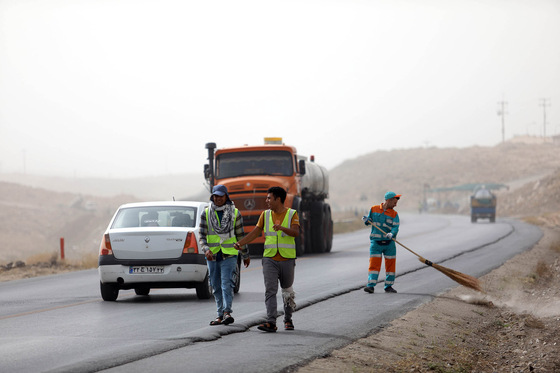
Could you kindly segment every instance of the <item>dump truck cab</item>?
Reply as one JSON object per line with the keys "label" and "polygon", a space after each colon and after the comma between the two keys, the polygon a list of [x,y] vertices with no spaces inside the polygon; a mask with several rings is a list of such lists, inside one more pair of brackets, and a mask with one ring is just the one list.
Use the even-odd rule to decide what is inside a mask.
{"label": "dump truck cab", "polygon": [[[270,187],[279,186],[288,191],[284,205],[297,210],[300,220],[301,234],[296,240],[298,255],[303,255],[304,252],[329,252],[332,245],[332,223],[330,206],[324,202],[328,195],[328,174],[325,168],[316,164],[305,157],[298,155],[295,147],[283,144],[281,138],[266,138],[263,145],[245,146],[217,149],[215,143],[206,144],[209,162],[205,165],[204,172],[210,187],[221,183],[227,187],[231,199],[242,214],[246,234],[253,230],[262,211],[267,209],[266,200],[267,192]],[[252,254],[262,252],[264,237],[260,236],[249,247]]]}

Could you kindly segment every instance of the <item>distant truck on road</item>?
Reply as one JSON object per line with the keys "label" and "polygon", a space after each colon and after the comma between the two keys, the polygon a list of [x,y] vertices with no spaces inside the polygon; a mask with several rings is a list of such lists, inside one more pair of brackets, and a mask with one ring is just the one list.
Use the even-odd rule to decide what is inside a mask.
{"label": "distant truck on road", "polygon": [[483,219],[488,218],[491,223],[495,222],[497,200],[496,196],[483,186],[481,186],[476,188],[470,198],[471,206],[471,222],[474,223],[479,219]]}
{"label": "distant truck on road", "polygon": [[[265,201],[268,188],[281,185],[287,192],[285,206],[297,209],[300,221],[300,236],[296,238],[296,251],[298,256],[308,253],[322,253],[331,251],[333,235],[333,224],[330,205],[326,202],[329,190],[328,173],[325,168],[315,163],[312,155],[310,159],[298,154],[295,147],[283,144],[281,138],[265,138],[264,145],[232,147],[215,150],[216,143],[207,143],[208,162],[204,167],[204,174],[211,190],[214,185],[223,184],[228,188],[230,197],[242,214],[246,233],[250,232],[257,223],[261,212],[267,209]],[[249,247],[250,253],[256,255],[262,255],[265,237],[258,237]]]}

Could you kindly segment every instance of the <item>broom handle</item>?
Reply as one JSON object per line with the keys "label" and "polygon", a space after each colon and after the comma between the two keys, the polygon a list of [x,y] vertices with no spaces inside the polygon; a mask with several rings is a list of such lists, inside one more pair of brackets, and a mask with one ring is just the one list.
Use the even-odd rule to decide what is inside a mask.
{"label": "broom handle", "polygon": [[[418,257],[421,261],[427,263],[425,264],[432,265],[427,262],[431,262],[427,260],[400,242],[394,238],[391,239],[407,250]],[[386,235],[387,233],[379,227],[376,225],[372,225]]]}

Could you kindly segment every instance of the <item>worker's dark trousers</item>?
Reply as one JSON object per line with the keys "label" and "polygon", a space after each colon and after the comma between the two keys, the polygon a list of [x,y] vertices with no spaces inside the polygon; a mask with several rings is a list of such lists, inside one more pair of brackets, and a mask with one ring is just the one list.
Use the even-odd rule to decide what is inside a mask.
{"label": "worker's dark trousers", "polygon": [[[267,314],[267,322],[276,323],[277,315],[277,302],[278,284],[280,283],[281,288],[284,289],[291,288],[294,282],[295,268],[295,259],[289,259],[285,261],[276,261],[271,258],[265,257],[262,260],[263,273],[265,288],[265,302]],[[284,301],[284,320],[287,321],[292,319],[293,308]]]}

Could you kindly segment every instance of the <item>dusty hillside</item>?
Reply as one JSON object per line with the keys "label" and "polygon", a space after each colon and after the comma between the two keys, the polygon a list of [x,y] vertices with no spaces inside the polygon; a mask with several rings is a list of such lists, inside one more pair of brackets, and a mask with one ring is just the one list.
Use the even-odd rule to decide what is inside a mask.
{"label": "dusty hillside", "polygon": [[399,204],[400,211],[417,211],[420,203],[425,197],[451,203],[457,207],[455,212],[466,213],[469,192],[439,193],[429,191],[437,188],[450,187],[470,183],[497,183],[509,185],[509,190],[502,189],[499,193],[501,198],[507,198],[508,193],[532,180],[538,180],[544,176],[560,169],[560,146],[552,144],[541,144],[535,145],[506,143],[491,147],[475,147],[460,149],[452,148],[448,149],[428,148],[408,149],[388,151],[377,151],[352,160],[347,161],[332,170],[330,174],[330,198],[333,209],[338,211],[342,210],[367,209],[371,204],[381,202],[384,191],[393,190],[404,195]]}
{"label": "dusty hillside", "polygon": [[[510,191],[502,191],[498,192],[498,197],[500,202],[498,205],[498,214],[508,216],[519,217],[535,215],[551,215],[560,212],[560,170],[538,180],[529,182],[514,190]],[[560,226],[560,221],[555,225]]]}
{"label": "dusty hillside", "polygon": [[77,258],[88,253],[97,253],[100,238],[116,208],[122,203],[135,201],[136,197],[126,196],[119,196],[108,198],[54,192],[43,189],[23,186],[11,183],[0,182],[0,240],[3,244],[0,250],[0,265],[19,260],[24,260],[36,254],[60,252],[60,238],[64,237],[66,258]]}
{"label": "dusty hillside", "polygon": [[167,200],[173,197],[177,199],[186,199],[190,196],[194,196],[206,191],[202,172],[194,174],[172,174],[159,177],[151,176],[121,179],[115,178],[66,178],[54,176],[46,176],[23,174],[0,174],[0,182],[7,182],[49,190],[74,194],[91,195],[102,197],[112,197],[116,195],[134,195],[140,199]]}
{"label": "dusty hillside", "polygon": [[[475,147],[463,149],[441,149],[433,148],[400,150],[375,152],[353,160],[349,160],[332,170],[330,175],[331,195],[330,202],[335,210],[365,210],[373,203],[379,203],[386,189],[396,190],[404,195],[399,204],[399,211],[416,210],[423,195],[423,185],[429,182],[430,188],[445,187],[480,181],[509,184],[510,188],[498,191],[498,215],[521,216],[533,211],[549,212],[560,211],[560,166],[559,147],[551,144],[528,145],[507,143],[493,147]],[[118,186],[113,186],[116,197],[99,197],[92,194],[66,192],[69,184],[60,179],[59,184],[49,185],[50,189],[0,181],[0,239],[3,245],[0,249],[0,266],[15,260],[25,260],[30,256],[38,253],[59,251],[60,236],[65,238],[67,258],[76,257],[97,252],[100,237],[116,207],[122,203],[139,200],[138,196],[122,195]],[[444,193],[429,193],[429,197],[462,201],[463,207],[449,213],[466,213],[465,207],[469,192]],[[167,182],[158,177],[158,182],[163,185]],[[154,181],[145,183],[151,189]]]}

